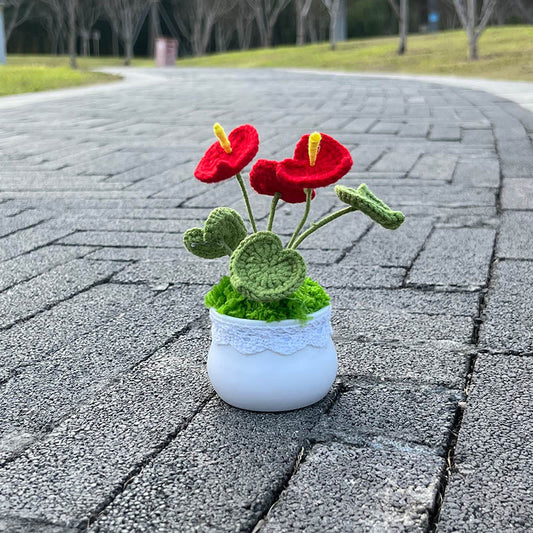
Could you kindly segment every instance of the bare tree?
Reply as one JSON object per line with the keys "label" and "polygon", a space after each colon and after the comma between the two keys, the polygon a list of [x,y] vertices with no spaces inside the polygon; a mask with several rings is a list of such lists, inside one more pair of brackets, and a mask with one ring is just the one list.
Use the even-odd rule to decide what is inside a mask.
{"label": "bare tree", "polygon": [[263,47],[268,47],[272,46],[272,39],[274,27],[280,14],[291,1],[292,0],[247,0],[254,12],[259,35],[260,45]]}
{"label": "bare tree", "polygon": [[327,9],[330,17],[329,34],[330,45],[332,50],[335,50],[336,44],[337,23],[338,21],[340,6],[340,0],[321,0]]}
{"label": "bare tree", "polygon": [[191,44],[193,54],[197,56],[205,54],[209,46],[214,26],[217,21],[225,14],[232,10],[238,0],[196,0],[192,2],[189,0],[176,0],[174,4],[175,18],[181,31]]}
{"label": "bare tree", "polygon": [[147,15],[150,4],[150,0],[105,0],[105,11],[115,32],[124,45],[125,65],[130,65],[133,58],[133,49],[139,28],[139,26]]}
{"label": "bare tree", "polygon": [[77,33],[76,20],[78,5],[78,0],[66,0],[67,4],[68,20],[69,35],[68,42],[68,47],[70,59],[70,67],[74,69],[77,68],[76,47],[76,41]]}
{"label": "bare tree", "polygon": [[303,45],[305,41],[305,22],[309,13],[313,0],[295,0],[296,18],[296,44],[299,46]]}
{"label": "bare tree", "polygon": [[82,41],[82,55],[86,56],[90,55],[90,43],[91,31],[94,25],[101,15],[103,6],[101,0],[79,0],[78,18],[77,16],[79,30]]}
{"label": "bare tree", "polygon": [[78,5],[78,0],[42,0],[43,5],[45,6],[53,13],[53,17],[58,24],[66,31],[68,38],[68,51],[70,58],[70,64],[71,68],[77,68],[76,51],[77,28],[76,24]]}
{"label": "bare tree", "polygon": [[255,14],[248,2],[248,0],[238,0],[237,6],[236,25],[237,34],[239,49],[245,50],[250,49],[253,25],[252,24],[255,17]]}
{"label": "bare tree", "polygon": [[37,17],[43,27],[47,33],[50,41],[51,53],[55,55],[64,51],[64,39],[67,33],[67,26],[65,14],[65,8],[63,0],[43,0],[37,13]]}
{"label": "bare tree", "polygon": [[328,12],[322,1],[313,1],[310,10],[305,21],[306,31],[310,41],[313,43],[326,40],[328,33]]}
{"label": "bare tree", "polygon": [[533,4],[531,4],[530,0],[514,0],[514,5],[517,11],[523,19],[529,23],[533,23]]}
{"label": "bare tree", "polygon": [[477,0],[453,0],[453,4],[457,13],[459,19],[467,34],[468,42],[468,56],[470,60],[478,60],[478,40],[485,28],[489,20],[498,0],[484,0],[480,9],[478,11]]}
{"label": "bare tree", "polygon": [[236,26],[235,22],[238,15],[238,7],[234,6],[232,9],[219,18],[215,25],[215,44],[217,52],[223,52],[227,50],[231,42],[233,36],[236,30]]}
{"label": "bare tree", "polygon": [[33,9],[35,2],[25,2],[25,0],[7,0],[5,6],[5,40],[6,46],[14,29],[24,23],[29,17]]}
{"label": "bare tree", "polygon": [[388,0],[389,3],[398,21],[399,27],[399,39],[398,54],[401,55],[405,54],[406,50],[409,18],[408,0]]}

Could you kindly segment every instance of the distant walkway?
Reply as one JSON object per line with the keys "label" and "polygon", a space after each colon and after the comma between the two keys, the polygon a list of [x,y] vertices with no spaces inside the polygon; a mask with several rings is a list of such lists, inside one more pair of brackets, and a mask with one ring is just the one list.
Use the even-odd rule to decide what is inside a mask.
{"label": "distant walkway", "polygon": [[[264,70],[131,69],[124,83],[0,99],[0,532],[239,531],[283,532],[428,531],[529,531],[533,512],[533,387],[533,149],[533,113],[494,94],[411,79]],[[355,186],[363,182],[408,219],[397,232],[388,232],[359,216],[337,223],[335,235],[317,233],[304,250],[311,275],[326,287],[333,298],[335,339],[340,358],[339,379],[327,400],[301,411],[273,415],[238,411],[217,400],[204,371],[210,333],[202,296],[226,269],[226,261],[207,262],[186,254],[181,243],[183,230],[202,223],[212,207],[222,204],[242,208],[239,188],[231,181],[209,186],[193,179],[193,167],[211,141],[215,120],[230,128],[245,122],[255,124],[261,137],[260,157],[281,159],[290,155],[301,134],[317,129],[331,134],[350,148],[355,165],[343,183]],[[330,190],[319,190],[313,204],[313,220],[333,210],[336,198]],[[293,228],[302,206],[283,205],[275,229]],[[269,201],[251,198],[264,226]]]}

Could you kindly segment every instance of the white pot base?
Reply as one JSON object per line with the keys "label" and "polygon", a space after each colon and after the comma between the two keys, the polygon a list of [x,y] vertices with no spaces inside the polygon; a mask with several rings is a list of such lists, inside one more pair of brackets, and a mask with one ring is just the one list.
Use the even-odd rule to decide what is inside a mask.
{"label": "white pot base", "polygon": [[[212,343],[209,353],[207,366],[209,378],[215,390],[222,400],[235,407],[252,411],[275,412],[298,409],[316,403],[327,395],[335,379],[337,371],[337,354],[329,334],[323,347],[309,345],[288,355],[284,355],[268,349],[252,354],[243,354],[230,344],[222,344]],[[284,323],[274,323],[267,326],[273,328],[282,327]]]}

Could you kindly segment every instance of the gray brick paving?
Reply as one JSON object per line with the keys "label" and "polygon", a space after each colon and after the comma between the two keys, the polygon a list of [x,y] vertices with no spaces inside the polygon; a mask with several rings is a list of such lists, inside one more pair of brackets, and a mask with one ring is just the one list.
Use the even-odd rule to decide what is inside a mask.
{"label": "gray brick paving", "polygon": [[486,284],[496,231],[491,229],[477,228],[438,228],[430,237],[424,249],[415,261],[407,279],[408,284],[417,285],[433,285],[447,287],[455,287],[476,288]]}
{"label": "gray brick paving", "polygon": [[465,414],[455,453],[455,467],[447,488],[439,528],[443,532],[476,531],[497,532],[502,530],[502,526],[508,531],[526,531],[531,529],[531,507],[533,503],[533,495],[531,489],[531,476],[533,468],[533,430],[529,422],[533,397],[531,383],[533,376],[533,358],[482,354],[477,361],[468,408]]}
{"label": "gray brick paving", "polygon": [[384,450],[369,448],[356,448],[336,442],[315,445],[295,476],[294,480],[267,517],[265,526],[262,531],[274,533],[288,531],[302,531],[316,533],[327,531],[343,532],[362,531],[422,531],[428,528],[431,504],[437,493],[436,480],[441,463],[434,457],[418,451]]}
{"label": "gray brick paving", "polygon": [[[144,70],[142,82],[63,95],[52,101],[23,103],[3,110],[0,131],[0,377],[0,532],[132,531],[434,531],[527,531],[533,507],[530,491],[532,467],[527,444],[531,439],[530,355],[533,351],[531,301],[532,271],[533,114],[491,94],[409,80],[389,80],[275,71]],[[187,254],[180,243],[183,231],[204,221],[212,207],[222,204],[244,209],[235,181],[208,186],[193,179],[194,165],[212,139],[211,126],[217,120],[228,129],[247,121],[257,126],[261,139],[260,158],[288,158],[301,134],[319,128],[347,145],[355,163],[344,183],[354,187],[365,181],[376,194],[409,216],[398,232],[387,232],[356,213],[301,244],[311,274],[332,294],[334,337],[339,356],[339,375],[331,395],[318,405],[294,413],[256,414],[230,408],[214,396],[204,368],[210,329],[201,298],[225,270],[228,258],[206,263]],[[287,237],[299,219],[302,206],[280,204],[274,228]],[[320,218],[340,207],[332,191],[318,190],[310,218]],[[264,226],[270,201],[252,196],[258,219]]]}

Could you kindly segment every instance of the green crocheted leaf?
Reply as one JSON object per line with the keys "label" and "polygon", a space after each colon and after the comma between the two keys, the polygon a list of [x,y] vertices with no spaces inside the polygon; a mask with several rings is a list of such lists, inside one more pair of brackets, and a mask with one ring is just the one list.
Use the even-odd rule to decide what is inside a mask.
{"label": "green crocheted leaf", "polygon": [[339,185],[335,187],[335,191],[340,200],[359,210],[384,227],[392,230],[396,229],[404,222],[405,218],[404,214],[400,211],[393,211],[370,191],[366,184],[361,184],[355,191],[355,189]]}
{"label": "green crocheted leaf", "polygon": [[306,275],[306,266],[303,258],[296,250],[284,250],[280,238],[272,232],[265,231],[255,233],[243,240],[230,258],[230,282],[236,290],[251,300],[261,302],[267,302],[280,300],[294,293],[304,282]]}
{"label": "green crocheted leaf", "polygon": [[183,238],[187,250],[197,256],[208,259],[217,258],[232,254],[239,244],[247,236],[247,231],[241,216],[235,210],[225,207],[220,207],[211,211],[203,228],[193,228],[186,231]]}

